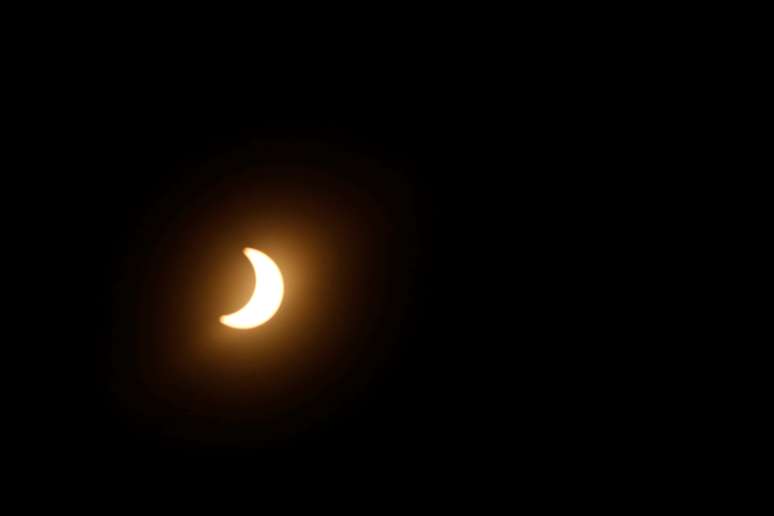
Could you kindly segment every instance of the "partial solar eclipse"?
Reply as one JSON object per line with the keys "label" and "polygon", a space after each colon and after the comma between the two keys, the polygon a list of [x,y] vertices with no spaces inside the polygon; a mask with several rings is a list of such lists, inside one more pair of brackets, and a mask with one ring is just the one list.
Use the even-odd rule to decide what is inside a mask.
{"label": "partial solar eclipse", "polygon": [[271,319],[278,309],[282,301],[284,293],[284,285],[282,275],[278,267],[270,257],[260,251],[246,247],[243,251],[253,267],[256,279],[255,289],[249,301],[238,311],[220,317],[220,322],[228,327],[245,330],[257,327]]}

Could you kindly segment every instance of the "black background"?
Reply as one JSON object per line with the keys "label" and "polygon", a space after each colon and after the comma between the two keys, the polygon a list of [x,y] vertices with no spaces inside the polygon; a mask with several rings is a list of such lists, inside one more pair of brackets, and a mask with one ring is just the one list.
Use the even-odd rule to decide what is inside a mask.
{"label": "black background", "polygon": [[[424,458],[441,465],[509,452],[533,456],[559,444],[571,418],[588,418],[576,387],[592,381],[578,365],[590,356],[566,336],[589,324],[578,309],[583,255],[591,251],[594,227],[579,216],[594,208],[583,193],[592,179],[571,166],[592,151],[579,136],[581,118],[562,105],[551,89],[522,88],[515,98],[491,88],[461,92],[440,82],[399,90],[386,83],[373,90],[350,89],[329,95],[319,87],[279,92],[204,90],[124,85],[116,94],[74,95],[69,104],[60,98],[43,123],[28,120],[38,138],[22,152],[24,195],[14,201],[25,218],[24,249],[56,249],[63,275],[50,275],[50,253],[19,252],[41,289],[28,290],[23,306],[36,306],[40,291],[54,288],[59,303],[55,323],[32,319],[18,335],[41,345],[32,348],[22,388],[31,423],[24,428],[41,448],[106,467],[127,462],[139,466],[223,458],[374,460]],[[226,289],[249,289],[250,274],[240,250],[249,245],[273,254],[278,234],[296,245],[295,256],[312,257],[310,270],[326,272],[313,297],[338,333],[305,333],[280,315],[255,334],[269,334],[276,349],[309,349],[282,365],[287,374],[280,387],[263,379],[260,356],[252,355],[235,372],[201,359],[195,369],[175,369],[176,348],[206,341],[200,326],[241,305],[245,297],[218,304]]]}
{"label": "black background", "polygon": [[[46,408],[35,413],[41,442],[56,450],[101,464],[210,458],[367,457],[395,458],[417,453],[446,458],[475,452],[484,437],[502,431],[494,422],[509,409],[500,403],[503,360],[513,352],[513,338],[491,327],[499,312],[517,320],[510,283],[515,272],[500,268],[522,235],[499,216],[501,194],[512,191],[514,182],[499,159],[505,137],[493,138],[481,118],[415,103],[361,111],[357,105],[334,115],[291,115],[260,104],[247,109],[195,107],[172,97],[123,107],[104,114],[90,111],[88,119],[65,118],[54,130],[63,138],[50,146],[55,157],[49,185],[38,201],[48,207],[40,218],[51,246],[68,250],[61,259],[70,273],[55,281],[68,296],[56,329],[46,357],[35,360],[44,377],[34,390]],[[207,340],[192,327],[237,307],[202,306],[201,299],[222,283],[237,288],[245,280],[224,275],[224,262],[234,271],[246,265],[240,249],[247,245],[271,251],[271,239],[261,240],[262,217],[279,218],[270,236],[285,226],[298,248],[306,232],[326,249],[314,270],[329,275],[315,294],[326,299],[316,303],[330,319],[308,337],[289,320],[269,339],[282,347],[284,332],[307,349],[285,363],[281,387],[262,378],[261,355],[247,356],[243,365],[207,369],[206,360],[180,377],[172,363],[181,346]]]}
{"label": "black background", "polygon": [[[396,96],[386,87],[371,95],[304,98],[295,91],[230,98],[226,93],[187,95],[185,89],[94,97],[48,113],[47,123],[28,121],[37,137],[22,153],[15,186],[6,192],[22,239],[14,254],[31,273],[8,275],[23,285],[22,307],[40,307],[42,292],[53,292],[54,313],[22,310],[9,352],[22,351],[24,358],[7,361],[23,416],[16,420],[31,453],[43,452],[43,460],[85,466],[95,472],[127,471],[145,475],[231,471],[265,475],[314,466],[320,478],[336,480],[341,471],[408,475],[421,481],[427,469],[447,480],[459,472],[526,463],[522,469],[550,474],[558,463],[582,467],[595,442],[612,442],[639,422],[625,414],[636,406],[636,392],[615,388],[638,374],[641,348],[623,347],[630,306],[619,302],[631,271],[618,269],[641,250],[619,244],[632,230],[618,206],[635,199],[635,189],[618,177],[589,172],[622,164],[625,134],[616,152],[599,152],[613,145],[589,116],[548,89],[522,89],[517,97],[485,95],[480,89],[465,95],[438,87],[430,95]],[[263,250],[287,265],[288,296],[274,320],[232,343],[248,350],[243,361],[201,354],[187,363],[188,351],[206,346],[219,315],[238,308],[249,292],[251,273],[240,250],[247,245]],[[311,295],[292,296],[291,283],[299,271],[315,279]],[[263,342],[282,353],[261,353]],[[612,274],[618,292],[602,279]],[[303,266],[282,260],[302,256]]]}
{"label": "black background", "polygon": [[[674,267],[674,255],[705,214],[685,207],[698,221],[675,229],[670,207],[694,195],[677,178],[689,159],[674,163],[667,154],[679,151],[687,125],[672,124],[672,77],[643,84],[645,73],[626,48],[601,59],[618,40],[602,37],[602,53],[550,34],[521,33],[516,55],[496,39],[513,31],[504,28],[486,42],[507,52],[467,48],[468,38],[456,33],[457,49],[429,36],[433,48],[405,61],[367,51],[342,74],[321,54],[310,67],[287,58],[285,71],[267,70],[260,52],[226,63],[221,52],[210,55],[222,68],[205,68],[200,53],[174,51],[152,60],[133,56],[133,42],[78,65],[81,48],[55,57],[51,66],[26,58],[21,91],[7,97],[19,115],[10,123],[2,191],[6,228],[6,283],[22,287],[8,296],[3,368],[10,398],[21,410],[6,424],[20,437],[8,440],[35,475],[52,464],[63,465],[67,476],[83,466],[109,479],[118,470],[143,478],[170,464],[213,475],[232,468],[202,468],[203,460],[226,458],[240,472],[274,474],[276,465],[322,464],[324,477],[382,469],[423,478],[426,466],[449,477],[515,469],[539,481],[543,472],[584,479],[604,449],[616,461],[658,449],[660,436],[670,438],[674,421],[648,417],[664,411],[659,398],[670,398],[669,377],[681,370],[675,334],[658,325],[679,321],[688,295],[675,297],[667,275],[693,270],[689,259]],[[319,282],[314,288],[317,323],[335,322],[336,331],[303,332],[288,315],[305,313],[289,294],[283,313],[259,332],[290,353],[281,387],[252,372],[267,367],[256,353],[231,370],[202,361],[176,369],[177,347],[207,340],[198,327],[240,304],[236,297],[215,308],[224,290],[245,288],[243,246],[252,245],[278,256],[296,254],[289,242],[296,242]],[[680,400],[668,408],[678,414],[690,403]],[[83,39],[89,52],[100,42]]]}

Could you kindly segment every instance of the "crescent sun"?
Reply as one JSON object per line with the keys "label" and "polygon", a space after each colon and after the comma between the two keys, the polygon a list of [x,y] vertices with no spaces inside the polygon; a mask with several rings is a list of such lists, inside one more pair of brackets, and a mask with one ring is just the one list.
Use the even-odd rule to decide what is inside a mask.
{"label": "crescent sun", "polygon": [[256,279],[256,284],[252,296],[244,306],[236,312],[220,317],[220,323],[235,329],[249,329],[254,328],[268,321],[278,310],[284,296],[284,286],[282,274],[274,261],[267,255],[255,249],[244,247],[243,252],[253,267]]}

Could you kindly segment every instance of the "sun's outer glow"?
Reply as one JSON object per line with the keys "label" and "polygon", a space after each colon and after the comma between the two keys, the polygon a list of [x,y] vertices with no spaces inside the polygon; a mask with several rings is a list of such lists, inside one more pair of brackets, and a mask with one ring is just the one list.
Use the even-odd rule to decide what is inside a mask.
{"label": "sun's outer glow", "polygon": [[235,329],[249,329],[257,327],[271,319],[278,309],[282,301],[284,293],[284,285],[282,275],[278,267],[272,259],[260,251],[247,247],[243,251],[253,267],[256,279],[256,286],[250,299],[240,310],[220,317],[220,323]]}

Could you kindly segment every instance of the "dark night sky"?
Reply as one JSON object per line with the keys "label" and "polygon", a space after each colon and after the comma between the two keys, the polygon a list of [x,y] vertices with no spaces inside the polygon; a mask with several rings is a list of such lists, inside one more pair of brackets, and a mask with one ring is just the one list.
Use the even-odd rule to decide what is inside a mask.
{"label": "dark night sky", "polygon": [[[74,155],[85,158],[82,170],[72,165],[65,180],[68,234],[59,237],[80,251],[72,255],[78,309],[100,315],[82,330],[77,361],[89,359],[96,369],[79,364],[78,402],[71,409],[75,436],[83,446],[127,458],[171,453],[188,456],[326,452],[335,449],[370,449],[378,453],[442,443],[450,425],[457,427],[470,417],[465,385],[481,358],[469,357],[471,341],[469,322],[485,306],[464,296],[479,289],[467,268],[488,245],[474,226],[481,201],[469,183],[480,179],[459,147],[459,139],[440,121],[399,115],[325,118],[188,116],[175,114],[129,113],[87,133]],[[241,245],[274,246],[283,233],[290,251],[310,260],[312,273],[321,275],[306,309],[320,312],[318,317],[295,315],[300,324],[311,324],[308,331],[293,327],[292,318],[271,339],[281,348],[284,333],[292,344],[312,351],[278,366],[282,381],[270,380],[260,356],[246,357],[242,368],[213,368],[204,361],[182,373],[173,365],[191,341],[201,345],[208,337],[196,332],[201,319],[230,310],[201,302],[219,286],[211,275],[222,270],[224,259],[241,268]],[[451,235],[460,245],[444,247]]]}
{"label": "dark night sky", "polygon": [[[706,429],[690,430],[691,409],[710,398],[696,370],[729,381],[723,367],[696,365],[707,353],[695,328],[714,328],[722,322],[686,315],[714,284],[701,271],[716,255],[715,225],[733,226],[728,219],[710,219],[711,209],[731,210],[723,195],[703,190],[727,182],[735,167],[709,178],[724,148],[702,132],[717,129],[706,82],[682,81],[687,54],[666,43],[663,55],[652,56],[652,33],[628,30],[641,14],[618,21],[613,35],[557,11],[543,18],[493,16],[449,22],[434,8],[433,17],[418,21],[413,10],[395,15],[416,22],[418,45],[381,12],[352,22],[363,34],[342,40],[339,50],[322,48],[337,30],[313,16],[306,18],[327,34],[303,39],[300,29],[271,38],[269,16],[244,17],[250,28],[229,30],[238,40],[219,50],[209,24],[169,23],[197,31],[199,49],[158,25],[174,48],[163,52],[136,23],[121,35],[105,20],[94,37],[55,16],[50,19],[69,33],[49,41],[25,26],[9,52],[22,70],[7,69],[7,117],[0,207],[4,212],[5,281],[19,290],[8,290],[2,365],[10,405],[4,408],[7,449],[24,456],[10,476],[32,478],[36,498],[60,500],[37,486],[41,475],[56,467],[56,483],[79,482],[77,493],[101,491],[72,473],[85,469],[104,483],[134,486],[150,475],[167,482],[186,474],[246,473],[251,497],[264,486],[253,479],[286,469],[286,481],[313,465],[335,494],[358,490],[339,480],[342,472],[392,490],[406,476],[422,489],[434,480],[451,502],[469,478],[501,481],[508,496],[531,482],[575,503],[553,479],[613,492],[631,480],[624,472],[651,463],[660,471],[639,486],[676,471],[671,446],[690,447]],[[281,311],[265,326],[235,337],[216,322],[243,302],[252,277],[240,250],[247,245],[268,252],[284,269],[287,291]],[[378,49],[360,42],[381,21],[385,26]],[[359,54],[338,70],[332,60],[351,51]],[[287,57],[295,44],[309,64]],[[709,252],[698,246],[703,234],[713,234]],[[37,43],[40,55],[24,55]],[[604,483],[589,472],[605,471]],[[114,32],[119,45],[105,44]]]}
{"label": "dark night sky", "polygon": [[[559,385],[542,379],[542,373],[573,362],[549,336],[543,308],[555,300],[548,285],[560,255],[546,251],[552,235],[540,230],[559,216],[553,205],[570,190],[551,173],[557,160],[545,135],[551,126],[534,117],[513,125],[485,104],[452,106],[441,93],[431,102],[359,103],[352,98],[347,113],[339,105],[336,116],[292,116],[277,105],[198,107],[193,99],[130,103],[78,120],[63,116],[51,135],[64,135],[50,146],[56,167],[47,167],[48,183],[35,200],[50,207],[37,221],[49,245],[69,250],[62,259],[70,274],[60,280],[68,299],[54,342],[71,342],[67,349],[52,344],[37,368],[54,371],[32,391],[47,409],[38,412],[40,439],[69,454],[75,448],[97,461],[250,456],[270,457],[327,455],[396,457],[419,453],[450,459],[449,450],[468,456],[506,430],[502,422],[519,416],[530,433],[543,433],[541,400]],[[292,309],[311,331],[295,327],[289,314],[270,338],[279,348],[287,340],[293,347],[276,380],[258,354],[247,357],[240,368],[207,362],[180,364],[181,349],[205,343],[204,323],[230,310],[208,300],[224,288],[216,275],[244,266],[241,247],[249,246],[304,257],[317,279],[311,296],[301,300],[313,313]],[[65,423],[56,440],[47,439],[45,429]],[[561,356],[561,364],[548,365],[547,355]],[[239,284],[224,274],[226,285]]]}

